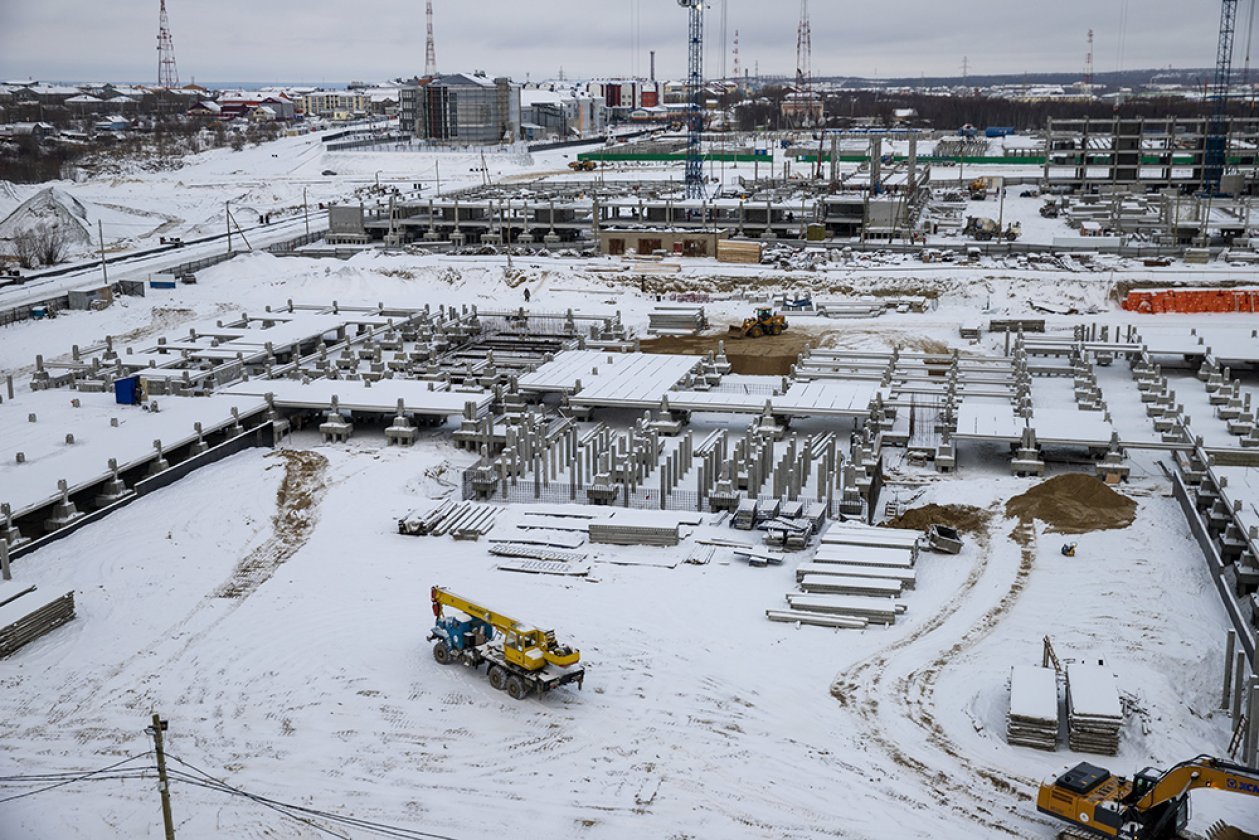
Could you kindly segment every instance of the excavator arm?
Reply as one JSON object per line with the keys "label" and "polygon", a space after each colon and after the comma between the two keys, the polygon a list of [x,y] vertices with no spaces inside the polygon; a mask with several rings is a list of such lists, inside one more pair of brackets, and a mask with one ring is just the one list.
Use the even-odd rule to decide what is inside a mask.
{"label": "excavator arm", "polygon": [[1259,797],[1259,770],[1218,760],[1205,755],[1176,765],[1163,774],[1153,786],[1138,799],[1134,806],[1139,812],[1145,812],[1164,803],[1175,799],[1192,790],[1207,788]]}

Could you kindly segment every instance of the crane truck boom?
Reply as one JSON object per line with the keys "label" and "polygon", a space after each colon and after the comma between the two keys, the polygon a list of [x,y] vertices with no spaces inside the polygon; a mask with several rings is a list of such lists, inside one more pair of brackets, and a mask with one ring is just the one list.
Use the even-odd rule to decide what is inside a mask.
{"label": "crane truck boom", "polygon": [[[573,647],[558,643],[553,630],[544,631],[459,596],[441,587],[431,589],[432,606],[436,622],[427,639],[434,642],[433,653],[435,660],[442,665],[457,662],[476,668],[485,662],[490,683],[494,688],[507,691],[514,699],[522,699],[534,690],[542,693],[574,681],[580,689],[584,681],[584,668],[574,667],[580,660],[580,652]],[[446,606],[467,616],[445,615]]]}
{"label": "crane truck boom", "polygon": [[1188,820],[1188,793],[1196,789],[1209,788],[1259,798],[1259,770],[1203,755],[1176,765],[1166,771],[1147,768],[1136,774],[1131,781],[1088,763],[1082,763],[1060,775],[1046,780],[1039,788],[1036,809],[1099,836],[1124,840],[1164,840],[1175,836]]}

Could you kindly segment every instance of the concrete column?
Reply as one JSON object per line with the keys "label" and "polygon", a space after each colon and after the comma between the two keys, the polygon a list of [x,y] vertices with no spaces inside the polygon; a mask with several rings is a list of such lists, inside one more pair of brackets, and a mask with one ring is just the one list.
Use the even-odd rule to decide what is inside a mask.
{"label": "concrete column", "polygon": [[6,536],[0,535],[0,577],[4,580],[11,580],[11,572],[9,562],[9,544]]}
{"label": "concrete column", "polygon": [[660,476],[660,483],[659,506],[661,510],[666,510],[666,497],[669,490],[669,476],[667,470],[662,470]]}
{"label": "concrete column", "polygon": [[1230,706],[1230,700],[1232,677],[1232,667],[1236,645],[1236,631],[1230,628],[1227,632],[1226,645],[1226,654],[1224,664],[1223,694],[1220,708],[1227,711]]}
{"label": "concrete column", "polygon": [[1259,678],[1252,677],[1249,695],[1248,729],[1247,734],[1244,764],[1253,767],[1259,760]]}
{"label": "concrete column", "polygon": [[534,494],[535,499],[540,498],[543,474],[538,460],[535,456],[532,463]]}
{"label": "concrete column", "polygon": [[576,459],[569,461],[569,473],[570,495],[570,500],[575,500],[577,495],[579,463]]}
{"label": "concrete column", "polygon": [[1244,692],[1246,660],[1244,651],[1237,651],[1235,656],[1234,683],[1234,689],[1232,707],[1232,719],[1235,724],[1242,713],[1242,704]]}

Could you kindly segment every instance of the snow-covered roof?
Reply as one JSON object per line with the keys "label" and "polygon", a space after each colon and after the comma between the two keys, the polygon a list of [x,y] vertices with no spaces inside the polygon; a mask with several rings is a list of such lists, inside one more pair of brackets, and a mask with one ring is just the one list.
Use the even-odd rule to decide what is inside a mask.
{"label": "snow-covered roof", "polygon": [[85,94],[81,94],[76,96],[71,97],[66,100],[67,103],[78,104],[97,104],[104,101],[97,97]]}
{"label": "snow-covered roof", "polygon": [[494,82],[487,77],[470,74],[457,73],[453,74],[441,74],[434,80],[434,84],[445,86],[466,85],[472,85],[489,88],[494,86]]}
{"label": "snow-covered roof", "polygon": [[564,96],[556,91],[533,89],[523,89],[520,94],[521,98],[521,107],[528,107],[543,104],[553,104],[558,105],[563,102]]}
{"label": "snow-covered roof", "polygon": [[134,104],[135,100],[130,97],[122,95],[117,95],[105,100],[110,103],[119,104]]}
{"label": "snow-covered roof", "polygon": [[73,96],[79,94],[79,87],[61,86],[41,83],[31,87],[36,93],[43,95],[60,95]]}

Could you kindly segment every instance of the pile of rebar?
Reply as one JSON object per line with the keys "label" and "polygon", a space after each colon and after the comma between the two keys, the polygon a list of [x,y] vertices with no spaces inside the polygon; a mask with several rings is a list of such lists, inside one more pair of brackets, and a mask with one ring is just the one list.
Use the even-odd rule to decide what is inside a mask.
{"label": "pile of rebar", "polygon": [[32,587],[0,603],[0,657],[5,657],[69,621],[75,617],[75,603],[73,590],[48,602],[35,595],[36,587]]}

